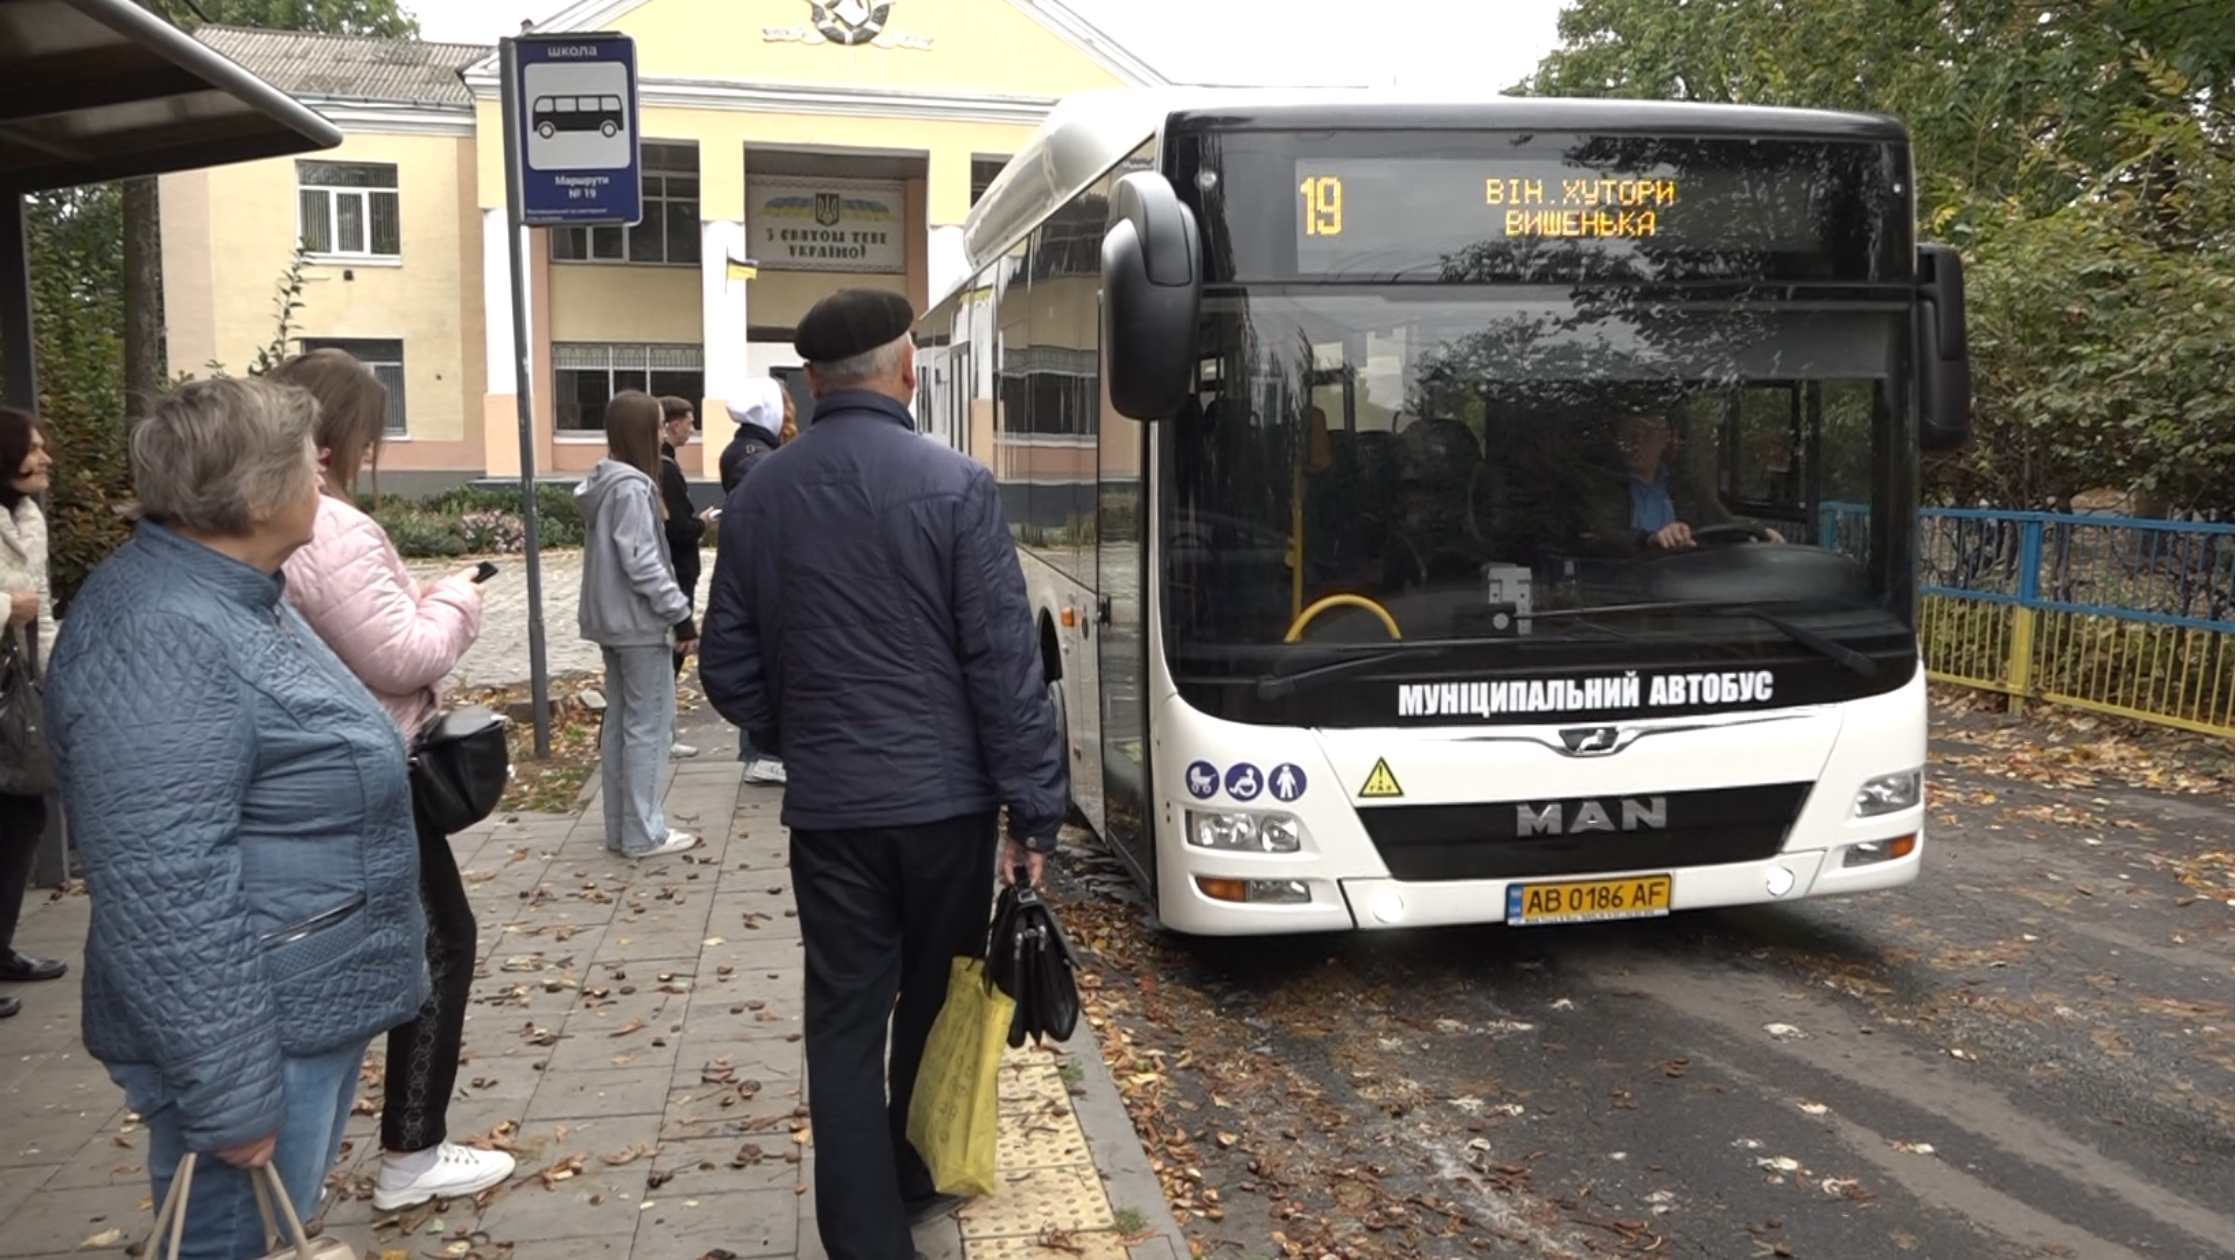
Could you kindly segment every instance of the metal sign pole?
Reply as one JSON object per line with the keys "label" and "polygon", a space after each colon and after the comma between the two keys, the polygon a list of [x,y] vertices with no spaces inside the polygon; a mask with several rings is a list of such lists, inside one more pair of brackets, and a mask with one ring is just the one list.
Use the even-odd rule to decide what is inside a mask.
{"label": "metal sign pole", "polygon": [[551,756],[549,696],[536,493],[536,464],[531,387],[531,365],[527,325],[524,226],[519,170],[520,73],[516,40],[509,37],[500,40],[501,85],[500,90],[507,195],[506,220],[511,286],[512,330],[517,392],[520,471],[528,608],[528,626],[535,756],[540,760]]}

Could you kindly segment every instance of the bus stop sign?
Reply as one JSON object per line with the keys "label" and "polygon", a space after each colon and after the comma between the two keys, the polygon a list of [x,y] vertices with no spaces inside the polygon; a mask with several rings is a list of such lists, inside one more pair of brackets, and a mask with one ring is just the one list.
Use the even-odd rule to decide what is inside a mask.
{"label": "bus stop sign", "polygon": [[525,37],[515,41],[517,62],[516,162],[522,224],[531,226],[573,224],[635,225],[642,216],[635,44],[627,35],[597,35]]}

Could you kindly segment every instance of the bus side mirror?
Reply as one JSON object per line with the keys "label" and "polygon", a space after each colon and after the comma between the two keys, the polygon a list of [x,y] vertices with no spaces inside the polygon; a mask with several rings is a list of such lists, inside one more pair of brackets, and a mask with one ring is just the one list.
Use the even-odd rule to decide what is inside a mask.
{"label": "bus side mirror", "polygon": [[1963,268],[1958,252],[1948,245],[1928,244],[1918,246],[1916,305],[1921,412],[1918,429],[1918,445],[1923,452],[1950,451],[1967,443],[1971,429],[1972,379],[1965,323]]}
{"label": "bus side mirror", "polygon": [[1200,292],[1200,236],[1193,213],[1179,201],[1167,179],[1155,172],[1139,171],[1122,177],[1112,195],[1112,217],[1101,246],[1101,366],[1112,404],[1120,414],[1141,421],[1161,420],[1176,415],[1190,395],[1197,371],[1196,343]]}

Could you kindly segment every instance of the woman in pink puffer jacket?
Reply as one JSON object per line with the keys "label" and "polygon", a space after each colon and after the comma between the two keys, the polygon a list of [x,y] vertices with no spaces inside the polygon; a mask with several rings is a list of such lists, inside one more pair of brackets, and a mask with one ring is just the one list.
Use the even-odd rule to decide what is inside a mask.
{"label": "woman in pink puffer jacket", "polygon": [[[479,634],[483,604],[469,570],[423,586],[412,577],[382,527],[350,501],[360,469],[376,463],[387,411],[387,391],[368,369],[340,350],[322,349],[288,360],[271,378],[308,389],[321,404],[316,437],[325,482],[311,541],[284,564],[287,599],[396,722],[406,746],[439,708],[438,688]],[[445,1114],[455,1082],[476,954],[476,923],[446,835],[417,819],[431,989],[416,1018],[389,1033],[381,1135],[384,1153],[373,1199],[378,1210],[393,1211],[435,1198],[474,1195],[509,1178],[515,1161],[503,1152],[477,1150],[446,1141]]]}

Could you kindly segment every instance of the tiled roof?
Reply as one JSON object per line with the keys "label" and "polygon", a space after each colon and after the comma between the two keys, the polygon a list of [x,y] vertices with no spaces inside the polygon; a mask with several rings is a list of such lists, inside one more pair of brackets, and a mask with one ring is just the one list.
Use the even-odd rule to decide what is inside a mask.
{"label": "tiled roof", "polygon": [[458,76],[460,71],[494,52],[489,46],[266,30],[212,24],[197,27],[194,37],[249,71],[293,96],[407,104],[429,107],[472,108],[473,98]]}

